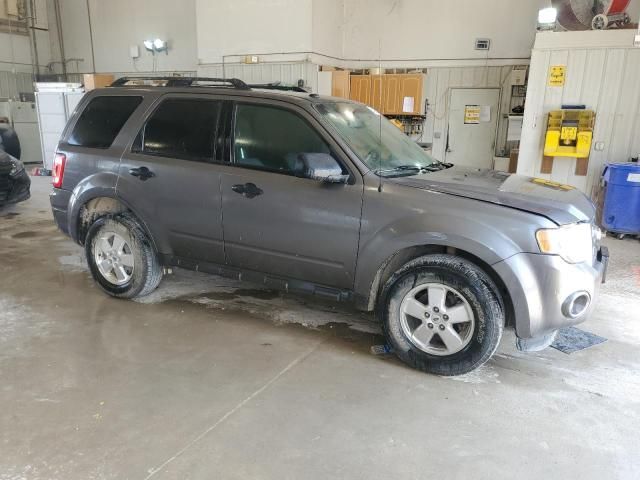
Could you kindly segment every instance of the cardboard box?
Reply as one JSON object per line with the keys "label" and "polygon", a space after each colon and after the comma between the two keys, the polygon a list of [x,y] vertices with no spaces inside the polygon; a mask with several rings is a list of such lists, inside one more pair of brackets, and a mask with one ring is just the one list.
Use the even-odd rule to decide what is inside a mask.
{"label": "cardboard box", "polygon": [[85,90],[88,91],[98,88],[102,88],[111,85],[114,81],[114,76],[110,74],[83,74]]}

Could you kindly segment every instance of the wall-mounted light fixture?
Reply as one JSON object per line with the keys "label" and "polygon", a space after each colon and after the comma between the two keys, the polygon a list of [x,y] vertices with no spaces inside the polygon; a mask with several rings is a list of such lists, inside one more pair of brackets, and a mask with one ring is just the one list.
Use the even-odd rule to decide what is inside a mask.
{"label": "wall-mounted light fixture", "polygon": [[165,51],[168,55],[168,46],[167,41],[163,40],[159,38],[152,40],[146,40],[143,42],[145,49],[152,52],[154,54],[157,52]]}
{"label": "wall-mounted light fixture", "polygon": [[538,15],[538,30],[555,30],[558,12],[556,8],[550,7],[539,10]]}

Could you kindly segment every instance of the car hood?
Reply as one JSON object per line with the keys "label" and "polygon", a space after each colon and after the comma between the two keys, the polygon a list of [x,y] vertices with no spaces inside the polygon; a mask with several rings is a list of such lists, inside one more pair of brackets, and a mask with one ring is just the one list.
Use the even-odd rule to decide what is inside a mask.
{"label": "car hood", "polygon": [[573,187],[542,179],[489,170],[460,167],[453,167],[439,171],[407,177],[392,178],[390,181],[411,187],[431,190],[500,205],[525,211],[546,217],[560,225],[578,222],[592,221],[595,215],[595,207],[589,198]]}

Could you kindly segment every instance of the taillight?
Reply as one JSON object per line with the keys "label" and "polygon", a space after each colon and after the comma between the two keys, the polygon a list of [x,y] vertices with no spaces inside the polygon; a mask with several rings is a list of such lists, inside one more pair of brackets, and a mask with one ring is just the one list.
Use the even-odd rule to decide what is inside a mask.
{"label": "taillight", "polygon": [[63,154],[57,153],[54,160],[53,166],[52,179],[52,183],[54,188],[61,188],[63,181],[64,171],[66,160],[66,156]]}

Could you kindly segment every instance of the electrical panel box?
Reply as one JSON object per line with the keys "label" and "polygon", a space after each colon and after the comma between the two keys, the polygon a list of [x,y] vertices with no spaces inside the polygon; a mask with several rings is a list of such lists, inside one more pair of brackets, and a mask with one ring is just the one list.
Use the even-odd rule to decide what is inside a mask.
{"label": "electrical panel box", "polygon": [[546,134],[544,150],[544,155],[548,157],[562,157],[589,158],[593,136],[593,129],[595,118],[595,112],[591,110],[557,110],[549,113],[547,130]]}
{"label": "electrical panel box", "polygon": [[511,82],[512,86],[526,86],[527,67],[521,67],[517,66],[513,68],[511,75]]}

